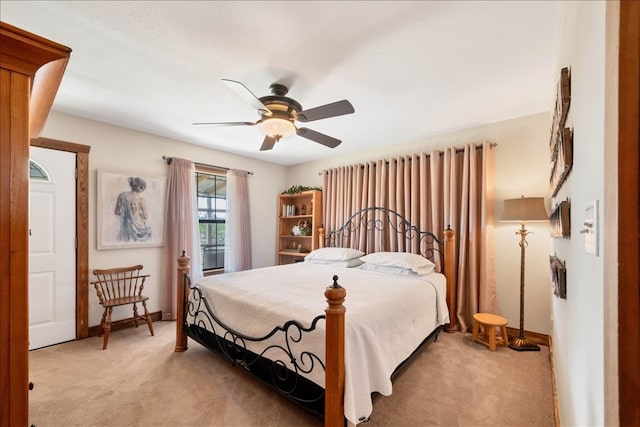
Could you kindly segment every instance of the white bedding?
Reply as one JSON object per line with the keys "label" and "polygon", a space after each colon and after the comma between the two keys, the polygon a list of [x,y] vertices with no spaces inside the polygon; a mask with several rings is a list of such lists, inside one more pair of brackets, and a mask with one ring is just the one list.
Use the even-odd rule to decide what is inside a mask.
{"label": "white bedding", "polygon": [[[317,315],[322,315],[327,304],[324,295],[325,288],[331,285],[334,274],[339,276],[338,283],[346,289],[345,354],[345,417],[355,425],[372,413],[371,393],[375,391],[388,396],[392,391],[391,375],[395,368],[413,352],[429,333],[439,326],[449,322],[449,316],[446,304],[446,285],[444,276],[438,273],[417,277],[407,277],[362,270],[302,262],[291,264],[207,277],[197,283],[217,317],[240,333],[251,336],[262,336],[288,320],[296,320],[307,327]],[[315,331],[304,338],[304,349],[317,355],[324,361],[324,332],[325,324],[322,320]],[[324,372],[316,370],[308,378],[324,388]]]}

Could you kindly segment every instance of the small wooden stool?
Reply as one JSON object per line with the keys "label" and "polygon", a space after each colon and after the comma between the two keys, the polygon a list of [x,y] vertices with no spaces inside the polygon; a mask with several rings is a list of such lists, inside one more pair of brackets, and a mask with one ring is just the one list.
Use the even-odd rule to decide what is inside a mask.
{"label": "small wooden stool", "polygon": [[[477,313],[473,315],[474,322],[473,323],[473,328],[472,341],[477,341],[489,346],[490,351],[495,351],[497,342],[502,344],[507,348],[509,343],[506,330],[507,320],[500,316],[487,313]],[[482,339],[478,335],[480,326],[483,326],[484,334],[488,337],[488,342]],[[496,337],[495,327],[499,327],[501,336]]]}

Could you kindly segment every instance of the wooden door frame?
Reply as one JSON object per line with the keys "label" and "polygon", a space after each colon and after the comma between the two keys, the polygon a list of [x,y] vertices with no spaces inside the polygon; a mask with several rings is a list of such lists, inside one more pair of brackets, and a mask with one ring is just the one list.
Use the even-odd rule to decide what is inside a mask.
{"label": "wooden door frame", "polygon": [[618,382],[619,426],[640,425],[640,398],[637,393],[640,388],[640,334],[638,327],[640,320],[640,131],[640,2],[632,1],[620,1],[618,95]]}
{"label": "wooden door frame", "polygon": [[28,425],[29,362],[28,343],[28,264],[29,246],[28,242],[29,164],[29,138],[39,136],[38,130],[48,115],[72,49],[0,21],[0,131],[0,144],[2,151],[0,158],[0,379],[0,427]]}
{"label": "wooden door frame", "polygon": [[30,146],[74,153],[76,157],[76,259],[76,340],[89,337],[88,316],[88,286],[89,278],[88,255],[88,229],[89,167],[89,156],[90,146],[45,138],[33,138],[30,142]]}

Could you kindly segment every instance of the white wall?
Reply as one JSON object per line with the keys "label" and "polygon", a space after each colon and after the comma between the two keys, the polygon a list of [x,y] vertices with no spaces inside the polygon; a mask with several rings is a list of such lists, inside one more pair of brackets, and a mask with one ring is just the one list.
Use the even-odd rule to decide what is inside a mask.
{"label": "white wall", "polygon": [[[522,196],[541,196],[547,194],[549,112],[429,137],[414,143],[398,144],[370,151],[364,154],[321,160],[287,168],[276,165],[126,129],[53,111],[42,136],[90,146],[89,269],[136,263],[142,263],[153,279],[149,286],[150,311],[160,310],[160,294],[156,282],[161,280],[161,248],[143,248],[116,250],[96,250],[96,207],[97,169],[128,173],[133,171],[150,176],[166,176],[167,166],[162,155],[179,157],[221,166],[250,170],[255,173],[250,179],[253,263],[254,267],[273,265],[275,261],[277,195],[292,185],[322,186],[322,182],[318,172],[331,167],[374,159],[391,157],[395,155],[449,147],[488,140],[498,143],[495,153],[495,179],[496,219],[502,211],[502,199]],[[525,329],[546,334],[551,332],[550,288],[548,270],[548,256],[551,250],[547,226],[532,224],[527,228],[535,233],[529,237],[526,262]],[[495,227],[496,247],[496,274],[499,312],[508,319],[510,326],[517,328],[519,323],[519,251],[514,224],[497,222]],[[101,313],[93,291],[90,291],[89,325],[98,325]],[[114,312],[114,319],[128,317],[127,313]]]}
{"label": "white wall", "polygon": [[[453,146],[460,147],[467,143],[480,143],[486,140],[498,143],[495,153],[495,194],[496,218],[500,217],[504,199],[521,197],[521,195],[542,197],[548,194],[549,158],[548,142],[549,138],[550,116],[548,112],[432,136],[413,143],[399,144],[371,150],[365,153],[320,160],[291,167],[287,171],[286,186],[297,185],[322,186],[322,179],[318,172],[329,168],[371,160],[391,158],[396,155],[442,149]],[[535,233],[530,236],[526,256],[525,329],[546,334],[551,334],[551,293],[548,258],[551,248],[548,225],[531,223],[527,228]],[[510,327],[519,328],[520,251],[516,234],[518,224],[497,222],[495,227],[496,275],[499,313],[508,319]]]}
{"label": "white wall", "polygon": [[580,234],[586,206],[594,201],[600,201],[600,225],[617,219],[603,217],[604,171],[605,35],[605,2],[564,2],[561,25],[561,42],[557,68],[571,67],[571,101],[567,124],[574,129],[574,162],[572,172],[558,194],[558,200],[571,199],[571,239],[554,241],[553,247],[558,256],[567,262],[567,300],[553,299],[552,309],[554,317],[553,331],[554,359],[558,391],[560,420],[562,425],[605,425],[604,393],[603,296],[604,292],[602,234],[599,240],[600,256],[584,253],[584,237]]}
{"label": "white wall", "polygon": [[[254,172],[249,178],[250,203],[252,208],[251,220],[252,230],[252,258],[254,267],[263,267],[275,264],[277,195],[285,189],[285,167],[210,149],[85,119],[57,112],[52,112],[43,131],[42,137],[91,146],[89,160],[89,270],[142,263],[146,273],[151,274],[151,279],[145,287],[149,300],[148,307],[151,312],[161,311],[161,295],[159,285],[162,281],[162,247],[101,250],[96,250],[97,170],[102,169],[114,172],[135,173],[146,176],[166,177],[168,168],[161,156],[179,157],[202,163],[225,167],[242,169]],[[101,310],[92,288],[89,293],[89,326],[100,324]],[[130,317],[130,307],[123,307],[113,313],[113,320]]]}

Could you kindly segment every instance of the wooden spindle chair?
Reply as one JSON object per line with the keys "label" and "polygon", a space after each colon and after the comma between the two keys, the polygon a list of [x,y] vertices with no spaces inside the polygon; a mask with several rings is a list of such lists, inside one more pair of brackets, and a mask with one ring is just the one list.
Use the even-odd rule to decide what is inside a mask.
{"label": "wooden spindle chair", "polygon": [[[146,305],[147,297],[142,295],[145,279],[151,275],[141,275],[142,265],[136,265],[129,267],[121,267],[109,269],[94,269],[92,273],[96,276],[97,280],[90,282],[95,287],[99,301],[104,310],[101,322],[101,331],[99,337],[104,332],[103,347],[103,351],[107,348],[111,327],[111,315],[114,307],[130,304],[133,304],[133,317],[135,326],[138,327],[138,320],[145,320],[152,336],[154,335],[152,323]],[[141,303],[145,314],[139,316],[136,303]]]}

